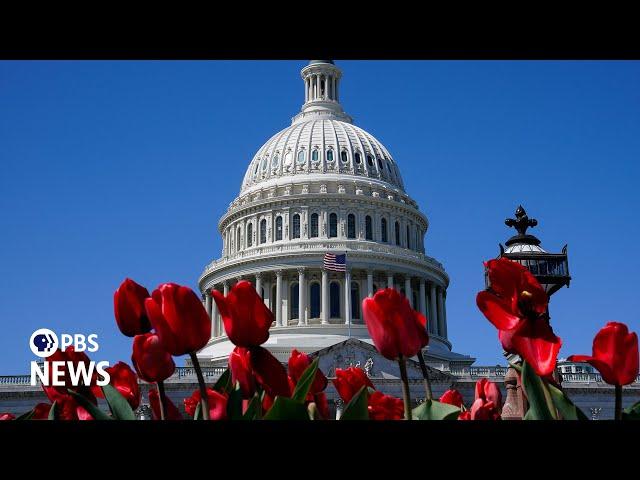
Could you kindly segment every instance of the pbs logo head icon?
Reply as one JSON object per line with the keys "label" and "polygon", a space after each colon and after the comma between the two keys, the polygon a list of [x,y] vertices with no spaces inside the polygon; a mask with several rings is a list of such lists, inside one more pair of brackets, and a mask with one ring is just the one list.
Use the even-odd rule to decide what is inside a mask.
{"label": "pbs logo head icon", "polygon": [[34,331],[30,338],[30,347],[33,354],[41,358],[46,358],[50,356],[55,352],[59,345],[57,335],[52,330],[44,328]]}

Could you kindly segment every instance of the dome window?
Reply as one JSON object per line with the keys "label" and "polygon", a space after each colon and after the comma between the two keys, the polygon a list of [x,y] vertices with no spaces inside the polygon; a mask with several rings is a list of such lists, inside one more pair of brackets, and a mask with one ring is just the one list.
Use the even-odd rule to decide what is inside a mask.
{"label": "dome window", "polygon": [[369,167],[373,167],[373,157],[369,154],[367,154],[367,163]]}
{"label": "dome window", "polygon": [[291,166],[292,162],[292,154],[290,151],[286,153],[284,157],[284,165],[288,167]]}
{"label": "dome window", "polygon": [[329,238],[336,238],[337,236],[337,216],[335,213],[331,213],[329,217]]}
{"label": "dome window", "polygon": [[333,163],[334,160],[333,151],[332,149],[328,149],[326,153],[327,162],[332,163]]}
{"label": "dome window", "polygon": [[292,238],[297,239],[301,238],[300,237],[300,215],[296,213],[293,217],[292,222],[293,226],[292,227]]}
{"label": "dome window", "polygon": [[305,163],[306,159],[305,152],[304,150],[300,150],[297,155],[297,162],[299,165],[303,165]]}
{"label": "dome window", "polygon": [[319,217],[317,213],[313,213],[311,216],[310,229],[310,238],[314,238],[318,237],[318,223]]}
{"label": "dome window", "polygon": [[373,240],[372,225],[372,217],[368,215],[367,215],[365,219],[365,236],[366,240]]}
{"label": "dome window", "polygon": [[347,154],[346,150],[342,150],[341,153],[341,160],[344,164],[348,163],[348,152]]}
{"label": "dome window", "polygon": [[272,159],[272,160],[271,164],[273,169],[277,169],[279,166],[279,157],[276,153]]}
{"label": "dome window", "polygon": [[388,242],[387,227],[387,221],[384,217],[381,220],[381,241],[385,243]]}
{"label": "dome window", "polygon": [[312,152],[312,154],[311,159],[313,163],[317,163],[319,160],[319,153],[318,149],[314,149]]}
{"label": "dome window", "polygon": [[264,173],[267,169],[268,165],[268,161],[267,157],[265,157],[262,159],[261,168]]}
{"label": "dome window", "polygon": [[283,237],[282,232],[283,234],[282,221],[282,216],[278,216],[276,219],[275,226],[275,233],[276,237],[275,240],[278,241],[282,240]]}
{"label": "dome window", "polygon": [[381,159],[379,157],[377,162],[378,164],[379,170],[383,170],[384,166]]}
{"label": "dome window", "polygon": [[359,152],[356,152],[354,155],[355,163],[358,165],[362,164],[361,163],[361,156]]}
{"label": "dome window", "polygon": [[247,241],[247,247],[251,247],[252,246],[253,234],[253,224],[251,223],[249,223],[247,227],[247,237],[246,235]]}
{"label": "dome window", "polygon": [[266,230],[267,224],[266,219],[262,219],[260,222],[260,243],[262,244],[266,243],[267,239]]}
{"label": "dome window", "polygon": [[347,224],[347,238],[351,239],[355,239],[356,237],[356,221],[355,216],[354,214],[350,214],[348,215]]}

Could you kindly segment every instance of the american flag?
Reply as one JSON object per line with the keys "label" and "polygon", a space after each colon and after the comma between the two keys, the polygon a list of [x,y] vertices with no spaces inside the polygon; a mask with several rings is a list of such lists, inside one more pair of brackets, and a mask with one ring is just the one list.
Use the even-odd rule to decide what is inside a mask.
{"label": "american flag", "polygon": [[324,269],[328,270],[340,272],[346,272],[346,254],[337,255],[332,253],[325,253],[324,258]]}

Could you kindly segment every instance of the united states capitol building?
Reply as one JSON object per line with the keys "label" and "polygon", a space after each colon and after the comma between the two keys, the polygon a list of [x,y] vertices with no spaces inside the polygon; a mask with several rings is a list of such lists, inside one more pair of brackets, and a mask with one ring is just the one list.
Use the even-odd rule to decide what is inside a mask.
{"label": "united states capitol building", "polygon": [[[314,60],[301,69],[301,110],[291,119],[291,123],[268,139],[250,160],[238,194],[217,224],[222,240],[222,253],[207,265],[197,281],[206,308],[212,320],[212,340],[197,354],[208,381],[213,383],[224,370],[234,345],[227,338],[210,290],[226,293],[240,279],[252,282],[275,318],[266,347],[284,364],[293,348],[319,358],[320,368],[331,378],[338,367],[361,366],[379,391],[402,397],[397,364],[379,355],[368,334],[361,311],[362,300],[381,288],[394,287],[405,295],[413,307],[428,318],[429,343],[424,352],[435,396],[452,387],[460,390],[469,405],[473,399],[475,382],[482,377],[499,383],[506,398],[521,388],[509,377],[506,366],[473,366],[475,358],[455,351],[448,334],[446,301],[449,278],[442,263],[425,252],[424,239],[430,231],[429,220],[405,189],[399,165],[386,147],[371,134],[356,126],[341,104],[342,71],[331,60]],[[613,418],[613,390],[588,365],[560,362],[559,367],[563,387],[582,410],[593,418]],[[21,413],[45,398],[40,388],[29,386],[29,375],[0,376],[0,410]],[[166,382],[167,393],[178,406],[197,388],[196,376],[188,362]],[[408,363],[412,399],[417,403],[424,399],[421,370],[415,360]],[[326,270],[323,263],[325,253],[346,254],[346,272]],[[326,391],[332,413],[340,415],[341,402],[331,383]],[[625,406],[640,399],[640,381],[625,388]],[[482,289],[482,271],[477,274]]]}

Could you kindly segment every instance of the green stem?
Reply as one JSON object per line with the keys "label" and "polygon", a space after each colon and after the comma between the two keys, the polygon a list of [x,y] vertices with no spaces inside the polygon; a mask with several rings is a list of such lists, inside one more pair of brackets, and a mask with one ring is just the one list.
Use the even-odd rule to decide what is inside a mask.
{"label": "green stem", "polygon": [[550,413],[554,420],[558,420],[558,413],[553,402],[549,388],[548,384],[545,380],[541,378],[543,387],[543,391],[548,409],[549,409]]}
{"label": "green stem", "polygon": [[615,385],[615,420],[622,420],[622,386],[620,385]]}
{"label": "green stem", "polygon": [[422,351],[419,351],[417,355],[418,355],[419,362],[422,372],[424,380],[425,393],[426,395],[426,400],[432,400],[433,396],[427,367],[423,356]]}
{"label": "green stem", "polygon": [[190,352],[189,354],[197,376],[201,397],[200,404],[201,402],[202,416],[202,420],[210,420],[208,398],[206,387],[201,369],[196,355],[194,352]]}
{"label": "green stem", "polygon": [[409,389],[408,378],[406,368],[406,360],[404,356],[400,355],[398,359],[402,383],[402,387],[404,404],[404,414],[405,420],[412,420],[412,413],[410,396]]}
{"label": "green stem", "polygon": [[160,419],[165,421],[166,413],[165,415],[166,409],[166,402],[165,391],[163,381],[158,381],[157,383],[156,381],[159,397],[159,398]]}

